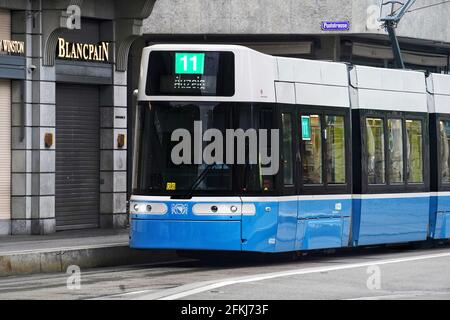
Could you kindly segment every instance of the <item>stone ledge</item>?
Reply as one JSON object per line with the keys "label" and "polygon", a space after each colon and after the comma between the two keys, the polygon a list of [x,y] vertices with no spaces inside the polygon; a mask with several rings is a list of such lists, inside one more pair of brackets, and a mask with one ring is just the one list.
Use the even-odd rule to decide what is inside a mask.
{"label": "stone ledge", "polygon": [[0,277],[31,274],[66,272],[67,268],[72,265],[76,265],[82,269],[128,265],[173,261],[179,258],[174,251],[133,250],[129,248],[127,243],[122,244],[116,244],[96,246],[87,246],[80,248],[72,248],[66,249],[62,248],[49,250],[35,250],[14,252],[0,253]]}

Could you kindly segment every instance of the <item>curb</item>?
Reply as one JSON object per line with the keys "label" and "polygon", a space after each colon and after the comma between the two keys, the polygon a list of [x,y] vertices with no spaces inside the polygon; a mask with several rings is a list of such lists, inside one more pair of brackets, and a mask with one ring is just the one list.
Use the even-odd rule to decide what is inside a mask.
{"label": "curb", "polygon": [[69,248],[61,248],[46,250],[25,251],[0,253],[0,277],[4,277],[18,275],[26,275],[44,273],[54,273],[65,272],[69,266],[75,265],[83,269],[88,268],[110,267],[128,265],[171,261],[179,258],[174,251],[160,250],[140,250],[130,249],[128,243],[115,244]]}

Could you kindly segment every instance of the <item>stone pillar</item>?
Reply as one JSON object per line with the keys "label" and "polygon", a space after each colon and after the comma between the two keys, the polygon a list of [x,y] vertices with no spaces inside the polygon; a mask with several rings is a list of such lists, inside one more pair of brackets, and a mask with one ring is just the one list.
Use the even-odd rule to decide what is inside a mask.
{"label": "stone pillar", "polygon": [[[116,48],[117,44],[115,32],[115,22],[111,22],[111,25],[105,25],[107,31],[102,32],[102,39],[109,42],[113,47],[110,53],[114,58],[112,85],[102,87],[100,99],[101,118],[100,128],[101,136],[100,149],[101,147],[100,186],[100,224],[101,228],[123,228],[127,226],[128,222],[126,210],[127,198],[127,187],[126,183],[127,175],[127,147],[128,143],[127,134],[127,72],[116,71]],[[124,146],[119,145],[119,135],[123,135],[124,139]]]}
{"label": "stone pillar", "polygon": [[[11,234],[18,235],[31,234],[31,223],[32,193],[31,189],[32,181],[32,157],[33,153],[32,149],[32,88],[31,73],[27,71],[25,81],[12,81],[12,127],[11,131],[12,147],[12,168],[11,221]],[[32,19],[28,17],[31,12],[31,5],[28,10],[16,11],[12,11],[12,39],[23,41],[25,42],[25,49],[26,63],[27,69],[32,63]]]}
{"label": "stone pillar", "polygon": [[[43,64],[44,49],[42,45],[43,29],[43,19],[45,19],[45,13],[40,6],[39,8],[43,12],[36,17],[35,25],[35,29],[33,33],[33,57],[32,62],[37,68],[32,77],[33,97],[33,128],[32,189],[32,234],[46,234],[55,232],[56,228],[55,217],[55,190],[56,152],[55,152],[57,140],[56,133],[56,96],[55,67],[48,67]],[[47,147],[44,140],[47,133],[53,136],[53,144]]]}
{"label": "stone pillar", "polygon": [[31,81],[12,81],[12,128],[11,132],[12,146],[12,170],[11,181],[12,185],[11,202],[11,234],[16,235],[31,234],[31,189],[32,171],[31,167],[32,161],[32,146],[31,93],[25,93],[25,85],[29,90],[31,87]]}
{"label": "stone pillar", "polygon": [[[24,85],[15,81],[13,85],[13,119],[12,137],[13,141],[12,210],[12,234],[46,234],[55,232],[55,146],[56,140],[55,133],[55,67],[44,67],[42,61],[43,54],[42,45],[42,13],[41,1],[33,1],[27,11],[15,11],[13,17],[14,37],[26,42],[27,77]],[[53,134],[53,146],[45,147],[44,138],[46,134]],[[19,118],[21,100],[25,103],[25,118]],[[19,124],[24,119],[25,129]]]}
{"label": "stone pillar", "polygon": [[[123,228],[127,226],[128,222],[127,211],[127,148],[128,144],[127,133],[127,72],[114,71],[114,85],[102,88],[101,97],[101,171],[100,204],[101,208],[100,217],[100,223],[102,228]],[[121,141],[120,136],[124,137],[124,146],[120,145]]]}

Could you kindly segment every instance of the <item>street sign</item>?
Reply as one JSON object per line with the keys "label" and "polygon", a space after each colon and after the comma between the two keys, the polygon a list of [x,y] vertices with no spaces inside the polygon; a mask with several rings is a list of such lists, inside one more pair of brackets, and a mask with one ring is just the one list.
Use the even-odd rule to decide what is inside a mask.
{"label": "street sign", "polygon": [[324,31],[349,31],[350,29],[350,22],[348,21],[323,21],[321,25],[321,29]]}
{"label": "street sign", "polygon": [[176,53],[175,60],[176,74],[198,74],[202,75],[204,73],[205,53]]}
{"label": "street sign", "polygon": [[311,120],[309,116],[303,116],[301,117],[302,131],[302,140],[306,141],[310,141],[311,139]]}

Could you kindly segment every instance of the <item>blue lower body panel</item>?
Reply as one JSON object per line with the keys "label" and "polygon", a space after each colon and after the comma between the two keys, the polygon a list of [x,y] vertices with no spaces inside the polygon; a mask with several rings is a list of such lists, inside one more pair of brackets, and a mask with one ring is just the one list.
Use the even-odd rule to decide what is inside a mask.
{"label": "blue lower body panel", "polygon": [[355,209],[354,216],[353,240],[355,245],[365,245],[384,244],[421,241],[426,240],[428,236],[429,223],[430,217],[430,197],[418,197],[416,198],[403,198],[361,199],[355,200],[354,209]]}
{"label": "blue lower body panel", "polygon": [[[278,252],[276,247],[277,237],[277,233],[279,222],[278,214],[279,210],[279,202],[254,202],[256,207],[256,214],[252,216],[242,216],[242,237],[243,241],[242,246],[242,250],[248,252],[258,252],[271,253]],[[265,211],[265,208],[270,208],[269,212]],[[295,229],[295,218],[293,224]],[[295,230],[294,235],[295,237]]]}
{"label": "blue lower body panel", "polygon": [[[166,249],[265,252],[272,253],[299,250],[303,251],[356,246],[400,243],[404,242],[423,241],[430,237],[441,239],[450,238],[450,196],[433,198],[428,195],[364,195],[359,198],[349,196],[323,197],[297,197],[262,200],[243,197],[242,202],[255,208],[254,213],[231,217],[217,216],[193,215],[192,208],[195,203],[187,202],[189,209],[184,216],[174,215],[170,209],[165,215],[151,216],[135,214],[131,216],[130,247],[138,249]],[[169,202],[166,207],[170,208],[174,204]]]}
{"label": "blue lower body panel", "polygon": [[297,226],[297,239],[296,250],[312,250],[347,247],[349,245],[350,231],[350,226],[352,207],[352,199],[329,199],[327,200],[300,201],[299,208],[299,218]]}
{"label": "blue lower body panel", "polygon": [[433,238],[438,239],[450,239],[450,196],[446,195],[438,195],[440,196],[434,197],[435,201],[435,205],[432,211],[434,214],[434,223],[431,223],[431,227],[434,229],[432,234]]}
{"label": "blue lower body panel", "polygon": [[327,218],[329,219],[311,220],[307,220],[299,221],[297,238],[299,242],[297,249],[300,250],[312,250],[343,247],[342,235],[343,233],[343,221],[339,218]]}
{"label": "blue lower body panel", "polygon": [[436,226],[435,239],[450,239],[450,213],[438,213],[437,215]]}
{"label": "blue lower body panel", "polygon": [[133,219],[131,223],[130,238],[130,247],[137,249],[174,249],[197,250],[212,250],[235,251],[241,251],[241,221],[191,221],[169,220],[149,220]]}

